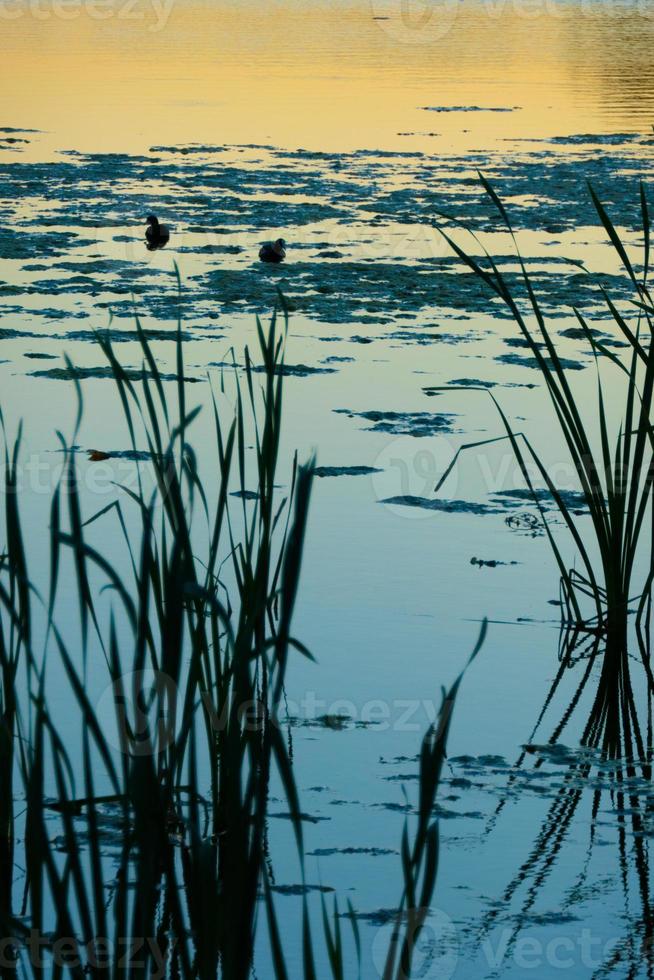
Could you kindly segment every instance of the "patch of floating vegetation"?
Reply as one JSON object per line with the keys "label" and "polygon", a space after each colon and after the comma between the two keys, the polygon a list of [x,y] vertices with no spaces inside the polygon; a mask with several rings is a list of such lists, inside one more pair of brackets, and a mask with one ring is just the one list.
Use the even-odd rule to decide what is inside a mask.
{"label": "patch of floating vegetation", "polygon": [[63,256],[68,250],[93,243],[85,239],[81,239],[77,232],[57,231],[21,231],[5,226],[0,226],[0,259],[33,259],[36,254],[49,257],[56,257]]}
{"label": "patch of floating vegetation", "polygon": [[[287,364],[285,363],[276,367],[274,374],[286,377],[305,378],[317,375],[328,375],[336,373],[338,369],[334,367],[324,366],[312,366],[304,364]],[[222,361],[212,361],[205,365],[209,367],[226,368],[242,368],[245,366],[237,362],[224,360]],[[254,373],[264,373],[264,369],[259,365],[254,365],[249,369]]]}
{"label": "patch of floating vegetation", "polygon": [[497,113],[509,113],[517,110],[521,108],[520,106],[504,107],[487,107],[472,105],[470,106],[423,106],[418,107],[424,111],[440,113],[488,112]]}
{"label": "patch of floating vegetation", "polygon": [[331,820],[331,818],[327,816],[316,816],[301,812],[298,814],[294,814],[284,811],[278,812],[271,812],[268,814],[268,818],[281,819],[292,821],[298,819],[305,823],[317,824],[317,823]]}
{"label": "patch of floating vegetation", "polygon": [[397,850],[379,847],[363,846],[358,847],[352,846],[344,847],[332,847],[316,848],[315,850],[307,852],[307,856],[313,856],[322,857],[338,855],[363,855],[375,857],[398,854]]}
{"label": "patch of floating vegetation", "polygon": [[444,332],[434,332],[412,329],[405,329],[403,330],[395,330],[385,335],[383,339],[399,340],[404,344],[415,344],[426,346],[436,343],[445,344],[457,344],[463,342],[468,342],[477,339],[481,336],[481,331],[468,331],[464,333],[457,334]]}
{"label": "patch of floating vegetation", "polygon": [[203,144],[193,144],[174,146],[154,146],[149,148],[151,153],[162,153],[186,155],[193,154],[203,154],[203,155],[226,152],[227,147],[223,145]]}
{"label": "patch of floating vegetation", "polygon": [[[514,353],[507,353],[498,355],[494,358],[498,363],[540,370],[539,364],[535,356],[524,356]],[[573,359],[559,356],[558,360],[562,368],[569,370],[581,371],[586,367],[586,363]],[[548,356],[544,359],[551,368],[554,364]]]}
{"label": "patch of floating vegetation", "polygon": [[[498,386],[504,387],[534,389],[538,386],[534,383],[504,382],[465,378],[454,379],[448,383],[448,387],[486,388],[489,389]],[[426,388],[425,393],[429,396],[434,396],[440,393]]]}
{"label": "patch of floating vegetation", "polygon": [[624,133],[582,134],[537,138],[528,138],[530,142],[539,142],[565,146],[596,145],[622,146],[636,142],[649,143],[650,139],[634,132]]}
{"label": "patch of floating vegetation", "polygon": [[561,911],[533,912],[524,912],[514,916],[514,920],[522,927],[528,925],[547,926],[568,924],[580,921],[580,917],[569,912]]}
{"label": "patch of floating vegetation", "polygon": [[[492,492],[490,501],[484,502],[436,497],[426,497],[414,495],[398,495],[383,499],[378,502],[385,504],[420,508],[437,512],[477,515],[498,514],[506,513],[507,510],[523,506],[525,502],[534,502],[534,496],[529,489],[515,489]],[[521,513],[507,517],[507,524],[510,520],[513,529],[542,533],[542,522],[537,515]],[[585,498],[581,492],[560,490],[560,495],[572,513],[578,516],[588,513]],[[544,510],[556,510],[557,506],[549,491],[536,489],[535,496]],[[480,559],[473,559],[472,563],[477,563]]]}
{"label": "patch of floating vegetation", "polygon": [[397,495],[378,501],[384,504],[416,507],[437,512],[476,515],[498,514],[502,512],[503,508],[485,503],[464,500],[437,498],[429,498],[412,495]]}
{"label": "patch of floating vegetation", "polygon": [[28,145],[30,141],[24,138],[14,137],[6,137],[4,138],[0,138],[0,149],[20,150],[24,145]]}
{"label": "patch of floating vegetation", "polygon": [[349,466],[315,466],[313,469],[314,476],[321,478],[348,476],[361,476],[368,475],[382,471],[379,467],[363,465],[351,465]]}
{"label": "patch of floating vegetation", "polygon": [[[338,370],[334,367],[314,366],[299,364],[294,365],[285,363],[275,370],[275,374],[289,377],[304,378],[316,375],[326,375],[335,373]],[[251,369],[256,373],[263,373],[264,368],[258,365]]]}
{"label": "patch of floating vegetation", "polygon": [[339,913],[340,917],[346,917],[350,918],[352,915],[358,920],[375,927],[382,927],[389,924],[395,924],[400,919],[406,920],[408,916],[407,912],[400,913],[397,908],[379,909],[367,912],[361,911],[351,911]]}
{"label": "patch of floating vegetation", "polygon": [[[535,497],[544,508],[555,508],[556,506],[551,494],[547,489],[536,489],[533,493],[527,488],[519,488],[496,491],[491,496],[502,501],[508,506],[529,502],[533,502]],[[580,491],[567,490],[559,488],[557,492],[569,511],[578,516],[588,512],[585,495]]]}
{"label": "patch of floating vegetation", "polygon": [[[593,338],[601,342],[605,346],[617,348],[626,348],[630,346],[627,341],[620,340],[601,330],[587,326],[587,330]],[[570,327],[559,331],[559,336],[584,342],[584,349],[587,349],[587,339],[586,334],[581,327]]]}
{"label": "patch of floating vegetation", "polygon": [[320,728],[334,731],[342,731],[348,728],[351,724],[353,720],[349,714],[326,714],[311,718],[302,718],[295,716],[289,718],[290,723],[295,727]]}
{"label": "patch of floating vegetation", "polygon": [[411,264],[401,261],[291,262],[263,269],[215,269],[196,279],[197,284],[218,297],[223,305],[248,309],[270,303],[279,287],[293,308],[317,320],[331,323],[372,322],[388,322],[388,316],[429,309],[487,310],[488,300],[483,289],[473,280],[463,282],[462,267],[455,261],[448,258],[441,261],[436,268],[432,262],[418,261]]}
{"label": "patch of floating vegetation", "polygon": [[[85,329],[69,331],[62,334],[48,336],[63,339],[78,341],[91,341],[97,343],[98,339],[107,340],[113,343],[126,343],[138,341],[138,335],[136,331],[112,327],[95,330]],[[177,342],[177,334],[176,330],[148,328],[144,333],[149,341],[164,341]],[[182,329],[182,338],[185,342],[200,339],[199,335]],[[221,338],[223,334],[216,333],[211,335],[212,339]]]}
{"label": "patch of floating vegetation", "polygon": [[[112,369],[108,366],[86,367],[74,366],[70,368],[66,366],[38,370],[30,372],[30,376],[40,378],[65,381],[95,379],[114,379]],[[131,381],[141,381],[144,377],[153,378],[153,374],[145,369],[134,369],[124,368],[124,375]],[[159,372],[160,379],[164,381],[178,381],[178,375],[171,373]],[[185,381],[191,383],[199,383],[202,379],[191,376],[185,376]]]}
{"label": "patch of floating vegetation", "polygon": [[34,338],[40,335],[30,331],[23,331],[13,328],[8,328],[0,327],[0,341],[5,340],[11,340],[19,338]]}
{"label": "patch of floating vegetation", "polygon": [[[424,153],[369,150],[343,153],[285,150],[266,145],[236,147],[210,144],[156,145],[147,154],[66,152],[49,164],[4,158],[0,166],[0,193],[5,201],[0,228],[0,258],[15,262],[27,277],[0,283],[0,314],[43,315],[61,321],[92,316],[95,311],[111,309],[117,318],[132,314],[132,294],[145,315],[175,320],[179,311],[177,292],[166,281],[166,271],[151,264],[141,239],[140,218],[155,208],[174,228],[170,251],[193,261],[189,284],[195,320],[216,321],[223,311],[247,312],[270,306],[281,287],[293,308],[320,322],[356,325],[349,342],[364,345],[386,340],[403,345],[455,344],[479,338],[480,333],[433,330],[416,319],[437,310],[441,321],[491,312],[496,319],[509,317],[456,258],[442,255],[437,231],[426,241],[423,229],[433,229],[435,212],[453,213],[484,231],[499,230],[498,216],[477,188],[476,168],[484,171],[502,196],[512,200],[514,225],[550,236],[597,224],[591,201],[579,193],[580,179],[588,177],[629,227],[637,217],[624,173],[636,160],[642,169],[654,155],[654,143],[648,135],[623,133],[574,135],[539,141],[516,141],[514,150],[433,156]],[[573,304],[598,320],[610,321],[594,279],[568,259],[531,257],[526,260],[541,308],[549,318],[570,316]],[[289,244],[289,259],[280,268],[264,268],[256,260],[256,241],[273,227],[283,229]],[[423,106],[425,112],[513,112],[518,106],[435,106]],[[35,297],[76,297],[73,309],[34,308]],[[500,365],[534,368],[536,363],[516,351],[498,355]],[[519,277],[512,255],[497,256],[511,289]],[[0,139],[29,139],[30,130],[2,126]],[[60,330],[49,339],[95,340],[91,330],[67,334]],[[619,297],[624,284],[618,276],[597,277]],[[116,229],[110,256],[96,229]],[[618,348],[623,342],[597,329],[597,339]],[[134,332],[111,330],[112,340],[134,341]],[[560,333],[570,341],[582,340],[571,326]],[[580,370],[585,364],[566,357],[565,364]],[[338,363],[325,360],[311,374]],[[324,342],[342,342],[348,338],[323,337]],[[28,329],[15,336],[40,336]],[[163,330],[157,339],[175,339]],[[404,183],[397,187],[398,166]]]}
{"label": "patch of floating vegetation", "polygon": [[282,896],[304,896],[313,893],[333,893],[335,889],[329,886],[312,884],[294,884],[292,885],[271,885],[271,891]]}
{"label": "patch of floating vegetation", "polygon": [[365,411],[361,412],[344,409],[333,409],[336,414],[343,414],[352,419],[357,418],[372,423],[367,428],[372,431],[400,435],[410,435],[418,437],[425,437],[448,432],[454,432],[452,420],[458,416],[451,413],[409,412],[385,411]]}

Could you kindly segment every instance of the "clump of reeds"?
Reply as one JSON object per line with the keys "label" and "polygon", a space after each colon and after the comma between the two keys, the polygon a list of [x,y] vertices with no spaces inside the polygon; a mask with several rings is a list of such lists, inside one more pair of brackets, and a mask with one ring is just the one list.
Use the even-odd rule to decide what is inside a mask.
{"label": "clump of reeds", "polygon": [[[475,235],[475,240],[488,261],[486,265],[466,250],[443,228],[442,234],[455,253],[508,307],[540,371],[592,522],[592,544],[596,546],[600,561],[598,567],[591,557],[592,548],[579,529],[575,514],[548,474],[538,450],[524,434],[516,431],[491,390],[479,388],[493,403],[519,465],[523,477],[540,512],[560,572],[567,620],[581,630],[607,635],[613,643],[625,644],[627,616],[636,588],[640,614],[644,611],[652,582],[652,570],[644,581],[634,584],[633,573],[652,496],[653,479],[651,410],[654,387],[654,313],[647,284],[650,250],[650,222],[645,190],[641,187],[643,264],[637,273],[618,234],[592,187],[591,192],[597,211],[635,291],[635,325],[631,326],[603,287],[599,286],[619,336],[627,339],[632,350],[625,364],[598,339],[580,309],[572,308],[597,364],[597,400],[590,420],[580,407],[572,386],[518,245],[507,211],[488,181],[480,178],[514,242],[525,293],[520,297]],[[533,462],[574,541],[583,566],[583,572],[567,568],[547,522],[529,471]],[[606,382],[601,373],[601,361],[609,361],[613,370],[621,372],[623,383],[619,389],[612,375],[611,402],[616,403],[616,390],[620,391],[621,416],[616,433],[611,434],[606,408]],[[583,615],[581,597],[589,597],[594,605],[594,616]],[[590,432],[594,421],[599,423],[599,440],[595,440]],[[438,484],[438,490],[451,471],[451,466]]]}
{"label": "clump of reeds", "polygon": [[[3,935],[16,937],[15,962],[2,976],[158,977],[246,980],[252,973],[259,902],[265,905],[271,955],[276,977],[287,977],[284,946],[277,923],[267,859],[268,796],[273,778],[283,788],[304,876],[302,815],[284,723],[285,680],[291,655],[312,656],[292,632],[314,465],[292,466],[289,490],[280,498],[278,483],[287,313],[282,296],[266,332],[257,319],[259,369],[246,348],[243,369],[221,376],[221,393],[234,396],[227,420],[211,390],[214,442],[198,459],[190,437],[201,406],[189,406],[181,319],[177,326],[174,382],[164,380],[145,328],[135,320],[142,361],[140,381],[120,364],[108,333],[97,338],[110,368],[137,470],[136,486],[118,485],[114,502],[87,516],[77,474],[78,441],[84,410],[83,393],[72,362],[66,363],[77,393],[78,411],[71,439],[59,435],[65,465],[50,506],[49,586],[38,591],[39,568],[31,568],[17,495],[22,431],[11,444],[5,429],[5,552],[0,559],[0,926]],[[386,976],[404,977],[437,879],[437,833],[433,813],[451,713],[460,678],[444,701],[439,722],[425,736],[420,761],[420,793],[415,836],[405,827],[402,846],[404,890],[397,914],[405,938],[390,950]],[[337,901],[332,921],[323,903],[323,937],[333,978],[353,975],[342,939]],[[52,676],[66,679],[66,715],[77,720],[79,737],[73,746],[61,734],[61,710],[49,693]],[[26,879],[18,905],[13,886],[16,804],[20,796]],[[313,931],[305,897],[302,930],[304,980],[316,978]],[[113,709],[113,722],[100,714],[93,694],[103,670]],[[73,607],[60,598],[64,573],[74,582]],[[33,934],[42,938],[36,963],[26,945]],[[361,944],[353,908],[348,907],[358,957]],[[212,489],[200,469],[210,462]],[[125,955],[128,942],[134,944],[134,963]]]}
{"label": "clump of reeds", "polygon": [[[15,750],[20,745],[19,774],[27,804],[24,824],[29,926],[46,935],[76,937],[77,949],[69,954],[73,974],[98,973],[85,946],[95,937],[164,936],[170,928],[177,938],[169,955],[185,975],[214,976],[219,960],[225,977],[248,976],[253,952],[257,901],[264,860],[268,787],[275,770],[286,788],[293,817],[299,813],[280,713],[290,652],[309,653],[291,634],[312,480],[312,464],[293,465],[289,491],[281,500],[276,482],[281,431],[285,309],[274,314],[267,332],[257,323],[263,385],[246,349],[243,379],[233,373],[234,413],[225,425],[212,395],[215,443],[212,451],[217,493],[210,495],[200,478],[198,461],[188,436],[200,407],[189,408],[180,321],[177,332],[175,398],[162,378],[145,329],[135,322],[143,358],[140,383],[120,365],[108,334],[97,339],[109,363],[136,460],[147,446],[147,463],[138,462],[138,488],[120,487],[114,504],[85,516],[77,480],[75,447],[84,408],[79,382],[77,423],[69,444],[61,436],[66,466],[51,506],[49,594],[44,601],[47,634],[45,652],[35,650],[32,629],[35,569],[28,568],[15,484],[22,436],[6,452],[6,556],[0,569],[2,703],[0,738],[1,919],[6,936],[12,923],[13,812],[16,789]],[[58,734],[58,721],[47,694],[48,678],[62,668],[67,681],[69,710],[79,717],[79,765]],[[78,602],[79,640],[57,624],[61,566],[72,563]],[[102,657],[115,708],[115,729],[102,728],[86,685]],[[124,538],[126,575],[92,540],[100,522],[116,521],[103,533]],[[117,868],[104,855],[103,829],[107,809],[123,830],[123,849]],[[108,589],[114,597],[108,617],[99,607],[99,597]],[[63,858],[52,846],[53,819],[58,821]],[[20,666],[28,683],[28,698],[17,698]],[[198,785],[200,765],[211,781],[208,787]],[[146,490],[144,466],[154,478],[154,490]],[[233,491],[241,498],[236,509],[229,496]],[[109,893],[113,914],[105,912]]]}

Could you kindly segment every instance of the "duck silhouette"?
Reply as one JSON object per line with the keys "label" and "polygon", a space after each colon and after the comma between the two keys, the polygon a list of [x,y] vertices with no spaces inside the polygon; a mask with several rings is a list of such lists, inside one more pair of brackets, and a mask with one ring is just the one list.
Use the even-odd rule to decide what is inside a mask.
{"label": "duck silhouette", "polygon": [[167,226],[159,223],[158,218],[154,215],[149,215],[146,220],[148,226],[145,233],[147,246],[147,250],[154,250],[162,248],[168,243],[170,237],[170,233]]}
{"label": "duck silhouette", "polygon": [[279,263],[283,262],[286,256],[286,244],[284,239],[280,238],[273,242],[267,242],[262,245],[259,252],[259,258],[262,262],[273,263]]}

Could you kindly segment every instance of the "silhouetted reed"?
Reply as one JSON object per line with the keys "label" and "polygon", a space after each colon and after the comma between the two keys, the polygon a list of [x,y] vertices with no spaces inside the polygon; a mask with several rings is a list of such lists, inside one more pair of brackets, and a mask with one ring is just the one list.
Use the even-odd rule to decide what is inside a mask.
{"label": "silhouetted reed", "polygon": [[[303,823],[286,728],[285,683],[292,656],[312,657],[292,631],[310,500],[313,460],[300,467],[294,459],[287,494],[278,492],[287,312],[282,296],[266,332],[257,319],[259,367],[245,348],[244,367],[221,373],[221,397],[232,396],[227,416],[212,388],[213,442],[198,460],[190,436],[201,405],[191,406],[185,371],[181,316],[176,330],[175,381],[166,380],[156,361],[147,330],[135,320],[142,361],[139,381],[119,363],[108,331],[97,339],[110,367],[136,470],[136,485],[119,484],[115,501],[87,516],[76,469],[85,398],[73,363],[65,361],[77,394],[77,416],[70,440],[58,433],[65,466],[50,505],[49,585],[41,588],[42,567],[31,567],[17,493],[22,432],[11,442],[5,428],[5,552],[0,560],[0,831],[0,929],[15,940],[13,964],[0,967],[3,976],[124,978],[162,976],[245,980],[252,975],[255,936],[265,907],[273,969],[279,979],[288,975],[276,915],[268,863],[267,818],[271,779],[281,786],[289,812],[304,884]],[[415,832],[407,821],[402,840],[403,891],[398,907],[398,947],[390,950],[386,977],[401,978],[408,967],[437,879],[437,829],[433,812],[458,679],[423,742]],[[343,941],[338,901],[331,915],[323,902],[321,930],[313,927],[305,894],[301,937],[305,980],[316,978],[315,949],[322,942],[333,978],[352,976],[352,963]],[[17,891],[14,852],[18,811],[24,848],[25,880]],[[354,909],[347,903],[353,941],[360,956],[360,941]],[[108,691],[111,718],[98,709],[98,688]],[[138,942],[137,960],[124,957],[126,942]],[[29,942],[34,934],[41,940],[36,963]],[[73,588],[73,598],[61,596],[64,575]],[[68,735],[62,734],[62,698]]]}
{"label": "silhouetted reed", "polygon": [[[527,487],[531,490],[560,572],[567,620],[579,630],[608,636],[611,646],[626,646],[628,609],[636,600],[640,620],[646,608],[652,583],[653,570],[637,586],[637,596],[633,599],[633,572],[652,498],[653,481],[651,408],[654,389],[654,312],[647,284],[650,255],[650,220],[644,187],[640,187],[644,262],[637,274],[614,227],[591,187],[591,194],[601,220],[634,289],[635,326],[631,326],[603,287],[599,287],[620,337],[626,338],[632,351],[625,364],[597,338],[578,308],[572,309],[597,365],[597,399],[595,410],[599,428],[599,441],[592,439],[590,423],[584,419],[537,295],[537,291],[521,255],[507,211],[490,184],[479,176],[514,243],[525,293],[520,297],[473,232],[467,228],[487,261],[486,267],[441,228],[442,235],[459,258],[501,299],[512,315],[544,381],[562,437],[591,518],[593,543],[599,552],[599,567],[592,561],[590,544],[579,530],[575,513],[550,477],[538,451],[524,433],[516,432],[492,391],[477,387],[493,403],[511,445]],[[547,521],[530,474],[529,462],[533,462],[574,541],[583,566],[583,573],[567,568]],[[605,404],[605,389],[600,370],[603,359],[624,376],[620,394],[620,418],[615,437],[611,437]],[[582,597],[590,598],[595,614],[587,617],[582,610]],[[456,457],[438,484],[438,491],[456,463]],[[498,440],[488,439],[462,448],[467,449]],[[440,392],[441,388],[428,388],[428,393]],[[649,664],[643,659],[651,683]],[[525,299],[529,312],[522,311]]]}

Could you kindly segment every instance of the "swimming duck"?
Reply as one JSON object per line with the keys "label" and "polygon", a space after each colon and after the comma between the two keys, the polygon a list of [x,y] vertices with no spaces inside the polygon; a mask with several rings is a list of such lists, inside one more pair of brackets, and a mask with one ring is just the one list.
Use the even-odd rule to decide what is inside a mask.
{"label": "swimming duck", "polygon": [[259,252],[259,257],[262,262],[275,263],[280,263],[285,260],[286,254],[285,243],[284,239],[280,238],[273,242],[267,242],[263,244]]}
{"label": "swimming duck", "polygon": [[170,236],[169,230],[167,226],[160,223],[155,215],[151,215],[146,218],[147,223],[146,236],[147,246],[148,250],[155,250],[163,247],[168,243]]}

